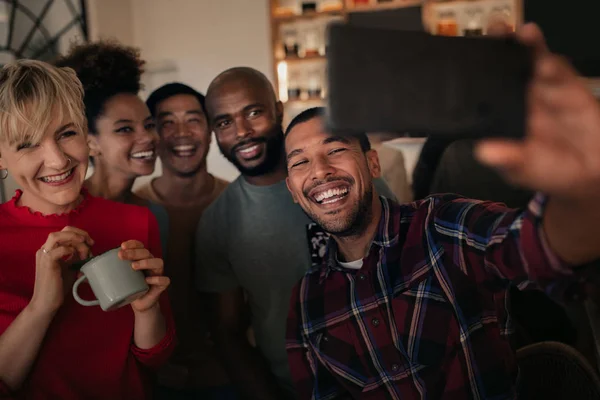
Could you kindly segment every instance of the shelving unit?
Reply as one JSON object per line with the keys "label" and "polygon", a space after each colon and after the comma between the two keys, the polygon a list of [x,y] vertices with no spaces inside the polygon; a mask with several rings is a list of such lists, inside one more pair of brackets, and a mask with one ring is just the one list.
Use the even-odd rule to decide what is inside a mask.
{"label": "shelving unit", "polygon": [[422,4],[424,2],[421,0],[395,0],[379,2],[375,0],[376,1],[369,1],[365,4],[360,3],[356,4],[353,0],[345,0],[346,9],[350,12],[368,12],[384,10],[389,9],[396,9],[400,8],[417,6]]}
{"label": "shelving unit", "polygon": [[[309,12],[301,14],[277,13],[277,10],[272,16],[273,19],[280,22],[286,22],[304,20],[309,20],[320,17],[329,16],[334,16],[343,15],[343,8],[338,10],[321,11]],[[273,1],[277,4],[277,0]]]}
{"label": "shelving unit", "polygon": [[[353,13],[361,13],[393,10],[427,4],[421,17],[425,29],[433,34],[437,34],[442,22],[439,16],[453,15],[456,35],[462,36],[473,21],[473,8],[482,9],[479,12],[489,17],[494,10],[504,7],[511,10],[508,22],[515,28],[522,23],[522,0],[387,0],[323,0],[310,2],[301,0],[270,0],[272,48],[275,83],[279,93],[279,97],[285,104],[285,124],[298,113],[307,108],[323,105],[327,94],[325,79],[326,56],[325,51],[325,26],[333,20],[344,21]],[[302,4],[312,3],[308,9],[303,10]]]}
{"label": "shelving unit", "polygon": [[311,61],[325,61],[326,57],[323,55],[313,55],[309,56],[302,57],[296,56],[287,56],[283,58],[281,58],[277,61],[285,61],[288,63],[297,63]]}
{"label": "shelving unit", "polygon": [[309,98],[302,99],[298,99],[288,100],[285,105],[294,106],[300,106],[306,108],[314,107],[322,105],[323,101],[323,99],[319,97],[307,97]]}
{"label": "shelving unit", "polygon": [[[335,1],[317,1],[313,10],[303,12],[301,8],[302,1],[270,0],[271,24],[274,75],[279,97],[285,104],[284,119],[284,126],[298,113],[307,108],[323,105],[326,94],[324,88],[326,58],[323,40],[325,33],[324,29],[327,23],[334,20],[344,20],[346,16],[346,11],[343,0]],[[287,51],[285,46],[287,42]]]}

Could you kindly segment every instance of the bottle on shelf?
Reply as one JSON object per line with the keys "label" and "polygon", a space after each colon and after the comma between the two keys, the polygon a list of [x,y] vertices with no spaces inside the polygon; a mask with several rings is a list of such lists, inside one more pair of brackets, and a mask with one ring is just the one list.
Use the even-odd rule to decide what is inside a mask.
{"label": "bottle on shelf", "polygon": [[309,21],[302,24],[303,32],[302,38],[303,38],[300,50],[300,57],[312,57],[319,56],[320,38],[319,21]]}
{"label": "bottle on shelf", "polygon": [[296,68],[288,68],[288,80],[287,84],[288,90],[288,101],[300,100],[301,95],[301,76],[299,72]]}
{"label": "bottle on shelf", "polygon": [[515,23],[513,14],[512,9],[509,5],[503,5],[492,8],[488,16],[486,27],[486,34],[505,34],[510,32],[514,32],[515,28]]}
{"label": "bottle on shelf", "polygon": [[319,67],[319,65],[315,65],[307,70],[307,94],[309,99],[314,99],[321,98],[322,94],[322,85],[323,79],[322,68]]}
{"label": "bottle on shelf", "polygon": [[328,24],[335,20],[335,18],[327,18],[320,21],[319,25],[317,26],[319,42],[318,45],[318,54],[325,57],[327,48],[326,37],[326,31]]}
{"label": "bottle on shelf", "polygon": [[477,36],[483,36],[483,9],[479,7],[475,6],[466,9],[465,12],[467,19],[467,23],[465,28],[463,31],[464,36],[468,37]]}
{"label": "bottle on shelf", "polygon": [[309,13],[313,13],[317,11],[317,2],[315,1],[302,1],[301,5],[301,9],[303,14]]}
{"label": "bottle on shelf", "polygon": [[446,36],[458,36],[458,24],[454,10],[447,9],[445,10],[440,10],[438,17],[436,33],[437,35]]}
{"label": "bottle on shelf", "polygon": [[287,24],[281,26],[281,34],[284,50],[284,54],[286,58],[293,57],[298,57],[299,55],[298,33],[297,28],[295,24]]}
{"label": "bottle on shelf", "polygon": [[327,28],[329,24],[344,21],[343,17],[339,16],[332,16],[330,17],[326,17],[318,20],[318,25],[317,25],[319,45],[318,50],[320,56],[325,56],[327,51]]}
{"label": "bottle on shelf", "polygon": [[308,82],[309,78],[305,66],[303,66],[299,65],[298,72],[299,79],[300,93],[300,100],[305,101],[309,100],[308,89]]}

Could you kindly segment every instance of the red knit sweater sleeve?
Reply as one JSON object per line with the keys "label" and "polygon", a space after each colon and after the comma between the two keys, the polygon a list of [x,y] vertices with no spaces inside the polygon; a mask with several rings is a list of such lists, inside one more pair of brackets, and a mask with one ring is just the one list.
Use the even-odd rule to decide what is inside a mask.
{"label": "red knit sweater sleeve", "polygon": [[[160,307],[166,322],[167,328],[166,334],[160,342],[150,349],[141,349],[132,342],[131,347],[131,351],[140,363],[151,368],[157,368],[166,362],[174,350],[176,339],[174,323],[171,310],[170,302],[166,291],[162,293],[159,301]],[[152,213],[148,210],[148,238],[145,244],[152,254],[158,258],[162,258],[162,250],[158,225],[156,219]]]}

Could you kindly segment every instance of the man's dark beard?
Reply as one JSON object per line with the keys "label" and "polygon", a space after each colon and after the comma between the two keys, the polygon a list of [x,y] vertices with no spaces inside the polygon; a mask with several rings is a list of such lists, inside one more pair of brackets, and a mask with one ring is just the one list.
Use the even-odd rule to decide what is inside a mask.
{"label": "man's dark beard", "polygon": [[[280,163],[283,157],[284,137],[281,126],[277,126],[264,137],[249,139],[236,144],[229,153],[225,152],[219,142],[218,144],[222,154],[237,168],[242,175],[254,177],[264,175],[274,171]],[[243,166],[238,159],[236,154],[236,150],[251,143],[261,144],[266,142],[265,151],[265,157],[262,163],[253,167],[249,168]]]}
{"label": "man's dark beard", "polygon": [[365,193],[363,197],[359,201],[357,213],[351,215],[347,220],[351,221],[347,229],[339,232],[331,233],[338,237],[347,237],[360,236],[366,231],[372,216],[372,205],[373,191],[371,186]]}

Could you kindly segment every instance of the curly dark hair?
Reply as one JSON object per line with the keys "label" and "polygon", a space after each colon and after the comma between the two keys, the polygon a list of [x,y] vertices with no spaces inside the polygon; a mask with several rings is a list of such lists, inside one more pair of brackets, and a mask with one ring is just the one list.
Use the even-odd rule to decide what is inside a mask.
{"label": "curly dark hair", "polygon": [[72,47],[67,55],[57,59],[54,64],[60,67],[69,67],[74,69],[84,88],[84,103],[89,133],[96,134],[96,119],[102,114],[104,105],[107,101],[115,95],[122,93],[138,94],[141,88],[141,78],[145,61],[141,59],[139,49],[122,45],[118,42],[110,40],[105,40],[97,42],[82,44]]}

